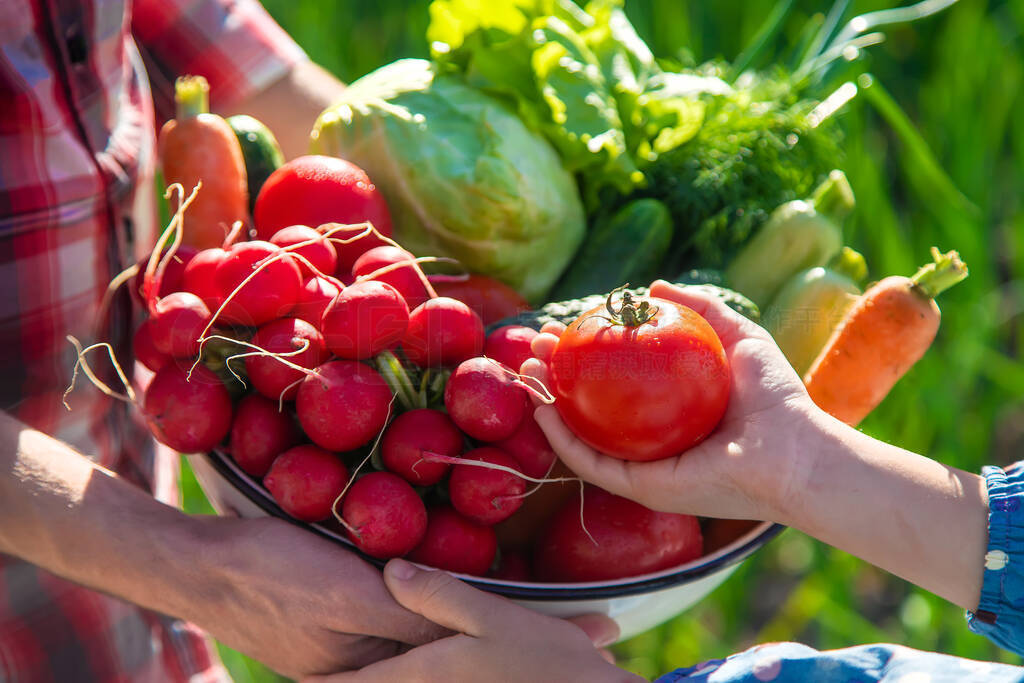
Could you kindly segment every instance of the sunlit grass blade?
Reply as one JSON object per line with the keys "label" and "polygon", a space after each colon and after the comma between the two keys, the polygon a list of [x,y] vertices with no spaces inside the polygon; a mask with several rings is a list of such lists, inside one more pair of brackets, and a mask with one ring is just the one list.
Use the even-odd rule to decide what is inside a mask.
{"label": "sunlit grass blade", "polygon": [[776,3],[771,12],[756,34],[751,42],[735,60],[729,69],[726,80],[732,84],[741,74],[753,65],[756,60],[764,51],[781,30],[784,21],[792,8],[793,0],[781,0]]}
{"label": "sunlit grass blade", "polygon": [[906,147],[907,155],[906,165],[916,171],[928,186],[927,196],[922,196],[923,204],[939,211],[942,205],[975,218],[980,215],[980,209],[961,192],[936,159],[929,146],[914,124],[896,101],[872,75],[864,73],[858,81],[860,92],[890,126]]}

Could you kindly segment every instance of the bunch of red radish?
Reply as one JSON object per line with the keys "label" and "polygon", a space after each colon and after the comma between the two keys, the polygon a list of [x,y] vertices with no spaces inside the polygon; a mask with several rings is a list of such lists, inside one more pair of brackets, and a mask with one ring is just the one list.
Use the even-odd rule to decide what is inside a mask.
{"label": "bunch of red radish", "polygon": [[[514,326],[499,328],[485,340],[483,321],[463,301],[437,295],[415,258],[371,227],[325,224],[316,228],[294,224],[277,231],[267,240],[240,241],[240,229],[229,235],[222,247],[199,251],[180,245],[157,251],[140,269],[135,284],[149,315],[133,337],[136,358],[155,373],[141,405],[153,435],[167,445],[186,454],[222,449],[247,473],[260,479],[284,512],[311,523],[336,518],[356,546],[376,558],[404,556],[438,567],[473,574],[486,574],[495,560],[497,541],[493,526],[511,516],[522,504],[529,479],[544,478],[556,458],[533,419],[529,395],[514,370],[529,356],[533,329]],[[378,471],[354,470],[373,448]]]}

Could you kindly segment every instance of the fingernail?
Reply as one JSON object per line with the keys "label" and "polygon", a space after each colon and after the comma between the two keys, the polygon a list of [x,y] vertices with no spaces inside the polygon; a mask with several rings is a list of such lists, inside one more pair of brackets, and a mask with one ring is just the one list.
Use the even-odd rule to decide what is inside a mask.
{"label": "fingernail", "polygon": [[606,647],[615,643],[619,637],[620,633],[620,629],[616,621],[608,620],[603,626],[600,633],[594,641],[595,647],[600,648]]}
{"label": "fingernail", "polygon": [[394,578],[400,580],[406,580],[411,579],[416,573],[416,567],[410,563],[400,559],[392,559],[386,566],[386,571]]}

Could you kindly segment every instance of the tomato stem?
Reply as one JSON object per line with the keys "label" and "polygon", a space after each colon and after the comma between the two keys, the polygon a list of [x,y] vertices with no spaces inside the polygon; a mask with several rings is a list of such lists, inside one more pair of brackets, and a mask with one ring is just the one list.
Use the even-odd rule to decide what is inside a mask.
{"label": "tomato stem", "polygon": [[[621,325],[629,327],[636,327],[651,320],[658,313],[659,307],[651,305],[649,301],[642,299],[637,303],[630,292],[625,290],[629,287],[629,282],[611,291],[606,300],[605,307],[609,314],[608,316],[594,315],[584,318],[578,323],[578,327],[591,318],[596,317],[608,320],[612,325]],[[621,306],[616,310],[613,305],[613,297],[617,292],[622,292]]]}

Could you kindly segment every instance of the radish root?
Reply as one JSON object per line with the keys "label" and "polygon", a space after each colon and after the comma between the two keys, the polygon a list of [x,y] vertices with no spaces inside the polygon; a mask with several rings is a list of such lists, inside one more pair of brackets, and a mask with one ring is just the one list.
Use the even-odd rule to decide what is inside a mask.
{"label": "radish root", "polygon": [[[504,373],[513,379],[513,383],[522,388],[532,396],[546,405],[554,404],[556,399],[543,382],[538,378],[528,375],[524,375],[516,372],[500,362],[486,356],[482,356],[487,360],[496,366]],[[538,388],[530,385],[529,381],[535,382]]]}
{"label": "radish root", "polygon": [[391,419],[393,406],[396,397],[394,394],[388,406],[388,412],[384,426],[378,434],[371,448],[367,454],[351,474],[348,482],[332,503],[331,510],[332,514],[339,523],[347,530],[355,536],[359,536],[358,530],[346,523],[342,516],[337,510],[338,505],[356,479],[360,471],[373,456],[377,449]]}
{"label": "radish root", "polygon": [[[235,354],[225,358],[225,366],[234,377],[245,386],[245,381],[231,368],[231,361],[244,358],[257,356],[272,357],[288,367],[309,375],[315,374],[314,371],[286,360],[284,358],[298,355],[309,348],[309,340],[304,338],[302,347],[296,350],[288,352],[272,352],[250,342],[234,339],[220,335],[213,335],[204,338],[204,341],[218,339],[249,348],[254,349],[252,352]],[[190,369],[188,377],[200,361],[197,359]]]}
{"label": "radish root", "polygon": [[[112,347],[109,343],[101,342],[83,348],[79,340],[68,334],[67,339],[76,348],[77,358],[70,383],[63,395],[62,400],[67,410],[72,410],[67,401],[67,397],[73,390],[77,381],[78,371],[80,367],[89,380],[104,394],[131,404],[137,404],[137,397],[121,366],[116,358]],[[113,365],[126,391],[124,394],[114,391],[93,372],[86,359],[86,355],[91,351],[101,347],[106,349]]]}
{"label": "radish root", "polygon": [[557,461],[556,457],[551,463],[541,482],[536,484],[530,489],[526,491],[522,494],[510,496],[504,496],[501,498],[518,499],[524,499],[537,492],[543,485],[549,481],[548,477],[552,472]]}
{"label": "radish root", "polygon": [[[184,214],[187,209],[195,199],[203,184],[200,180],[184,200],[184,187],[177,182],[167,187],[164,198],[170,200],[173,194],[178,194],[178,206],[164,231],[158,239],[147,263],[143,281],[143,298],[149,311],[153,315],[155,304],[165,270],[170,260],[173,256],[182,242]],[[166,253],[162,253],[170,238],[170,245]]]}
{"label": "radish root", "polygon": [[[421,259],[408,259],[378,270],[365,276],[361,276],[357,281],[373,278],[397,268],[412,265],[415,272],[431,299],[438,298],[438,294],[425,274],[419,266],[419,263],[428,262],[446,262],[461,265],[457,260],[443,257],[421,257]],[[327,230],[324,234],[329,235],[339,231],[360,230],[359,234],[346,239],[336,238],[330,238],[342,244],[347,244],[372,234],[386,243],[399,249],[403,249],[397,242],[381,233],[369,221],[364,223],[349,225],[327,224],[336,226]]]}
{"label": "radish root", "polygon": [[102,298],[97,312],[96,321],[97,328],[96,335],[97,336],[109,309],[111,303],[116,292],[124,283],[132,280],[137,274],[139,270],[139,264],[135,263],[122,271],[113,278],[106,289]]}
{"label": "radish root", "polygon": [[[524,480],[539,484],[565,482],[578,482],[581,490],[580,517],[581,526],[585,534],[595,545],[599,545],[586,527],[583,514],[584,480],[578,477],[533,478],[513,468],[501,465],[456,457],[447,456],[428,451],[421,451],[422,459],[428,462],[448,463],[454,465],[466,465],[502,471],[511,474]],[[521,496],[531,495],[532,491]],[[519,496],[507,496],[513,498]]]}
{"label": "radish root", "polygon": [[422,459],[428,462],[444,463],[455,465],[467,465],[502,471],[527,481],[539,484],[565,482],[582,482],[583,480],[577,477],[534,478],[513,468],[488,462],[467,459],[459,457],[448,456],[425,450],[421,451]]}
{"label": "radish root", "polygon": [[452,263],[458,265],[462,265],[457,260],[446,257],[440,257],[428,256],[426,257],[415,257],[411,259],[406,259],[382,267],[369,273],[356,278],[357,282],[375,279],[383,275],[407,266],[412,265],[417,275],[431,299],[438,298],[438,294],[423,271],[418,265],[422,263]]}
{"label": "radish root", "polygon": [[216,322],[219,316],[230,301],[257,275],[264,269],[275,262],[281,260],[287,256],[298,259],[307,264],[307,260],[296,254],[278,252],[255,263],[252,273],[242,280],[223,301],[217,310],[213,313],[209,322],[203,330],[198,340],[200,343],[200,355],[203,346],[208,339],[207,334]]}

